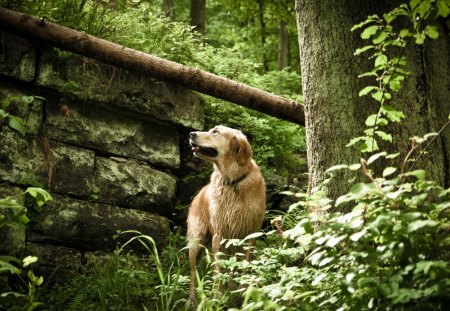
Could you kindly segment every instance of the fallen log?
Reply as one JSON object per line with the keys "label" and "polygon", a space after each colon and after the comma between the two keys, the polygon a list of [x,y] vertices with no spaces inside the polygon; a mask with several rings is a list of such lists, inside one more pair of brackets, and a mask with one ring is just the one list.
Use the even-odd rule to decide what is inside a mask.
{"label": "fallen log", "polygon": [[304,111],[303,106],[296,102],[223,77],[154,56],[107,41],[63,26],[0,7],[0,31],[9,32],[44,44],[48,44],[107,64],[148,75],[157,79],[168,82],[236,104],[282,119],[304,126]]}

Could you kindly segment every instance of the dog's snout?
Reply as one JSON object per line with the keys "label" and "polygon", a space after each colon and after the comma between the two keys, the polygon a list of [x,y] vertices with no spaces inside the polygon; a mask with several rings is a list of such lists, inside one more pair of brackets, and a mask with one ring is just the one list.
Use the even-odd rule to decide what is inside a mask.
{"label": "dog's snout", "polygon": [[195,132],[191,132],[190,134],[190,138],[195,138],[197,135],[197,133]]}

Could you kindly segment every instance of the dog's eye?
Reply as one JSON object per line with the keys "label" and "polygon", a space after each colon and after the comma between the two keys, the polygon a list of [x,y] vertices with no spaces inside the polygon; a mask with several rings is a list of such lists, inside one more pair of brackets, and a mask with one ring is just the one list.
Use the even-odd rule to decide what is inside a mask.
{"label": "dog's eye", "polygon": [[216,129],[215,128],[212,132],[212,134],[219,134],[219,131]]}

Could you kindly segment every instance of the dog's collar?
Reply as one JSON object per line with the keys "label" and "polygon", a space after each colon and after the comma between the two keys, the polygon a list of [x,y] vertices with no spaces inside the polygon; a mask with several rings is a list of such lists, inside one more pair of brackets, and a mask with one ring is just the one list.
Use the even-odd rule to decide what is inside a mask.
{"label": "dog's collar", "polygon": [[249,172],[246,173],[238,178],[234,180],[230,180],[226,179],[223,180],[223,184],[227,186],[232,186],[235,192],[237,189],[237,187],[238,183],[245,179],[249,174]]}

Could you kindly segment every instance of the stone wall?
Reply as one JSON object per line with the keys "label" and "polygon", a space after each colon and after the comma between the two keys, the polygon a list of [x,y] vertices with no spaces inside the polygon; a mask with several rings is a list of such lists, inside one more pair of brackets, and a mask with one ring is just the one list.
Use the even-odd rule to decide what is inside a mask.
{"label": "stone wall", "polygon": [[80,265],[86,256],[95,251],[113,251],[117,242],[112,238],[118,230],[137,230],[154,238],[160,248],[165,245],[170,229],[170,220],[177,198],[177,188],[182,173],[186,167],[182,156],[188,131],[203,128],[203,104],[200,97],[185,89],[111,67],[0,31],[0,100],[14,96],[41,96],[28,106],[16,101],[7,109],[9,113],[23,118],[28,125],[25,138],[5,124],[0,125],[0,198],[21,193],[29,186],[38,186],[50,190],[55,200],[38,213],[28,229],[15,228],[0,230],[0,253],[31,254],[39,256],[42,264],[51,267],[58,264],[70,268]]}

